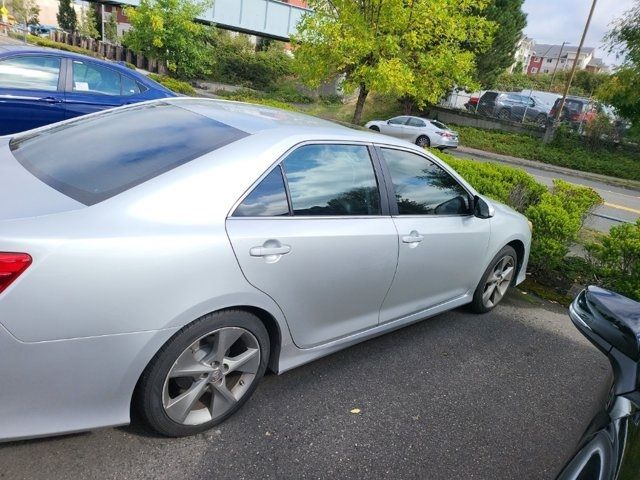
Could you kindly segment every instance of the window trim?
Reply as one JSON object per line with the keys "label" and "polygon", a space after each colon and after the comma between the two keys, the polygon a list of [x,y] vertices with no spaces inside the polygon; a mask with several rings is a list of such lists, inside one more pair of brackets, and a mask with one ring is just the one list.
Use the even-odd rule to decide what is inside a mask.
{"label": "window trim", "polygon": [[462,187],[469,197],[470,207],[476,194],[470,190],[467,186],[452,174],[450,170],[427,155],[422,154],[412,149],[386,144],[376,144],[374,145],[378,159],[385,176],[389,180],[385,184],[387,188],[387,199],[389,206],[389,210],[392,218],[440,218],[457,217],[462,218],[475,216],[471,207],[469,213],[463,214],[449,214],[445,215],[429,214],[421,214],[403,215],[399,214],[391,173],[385,160],[382,150],[385,149],[400,151],[413,154],[430,162],[443,170],[452,177],[455,182]]}
{"label": "window trim", "polygon": [[50,52],[33,52],[23,53],[17,52],[16,54],[10,55],[0,59],[0,63],[8,60],[32,57],[50,57],[58,59],[60,64],[58,80],[56,90],[29,89],[25,88],[18,88],[0,87],[0,90],[18,90],[28,92],[38,92],[61,93],[65,93],[66,74],[67,76],[66,67],[66,58],[62,56],[49,53]]}
{"label": "window trim", "polygon": [[[371,219],[382,218],[391,216],[386,179],[375,147],[371,142],[342,140],[313,140],[300,142],[292,146],[276,159],[240,197],[232,206],[227,214],[226,220],[271,220],[310,219],[322,220],[331,219],[335,220],[352,219]],[[282,166],[282,162],[292,153],[298,149],[310,145],[354,145],[363,146],[367,148],[377,185],[380,203],[380,215],[294,215],[288,181],[285,170]],[[274,169],[280,167],[285,187],[289,209],[289,216],[234,216],[235,211],[242,203]]]}

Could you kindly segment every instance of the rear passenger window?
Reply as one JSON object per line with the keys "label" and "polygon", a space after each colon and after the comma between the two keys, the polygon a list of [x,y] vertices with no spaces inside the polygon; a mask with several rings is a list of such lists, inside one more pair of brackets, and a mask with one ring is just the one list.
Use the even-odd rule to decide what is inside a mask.
{"label": "rear passenger window", "polygon": [[121,77],[119,73],[108,68],[95,64],[74,60],[73,63],[73,91],[78,92],[97,93],[106,95],[117,96],[121,96]]}
{"label": "rear passenger window", "polygon": [[309,145],[298,148],[283,161],[284,172],[288,183],[294,215],[316,216],[367,215],[380,215],[380,198],[376,179],[368,148],[360,145],[344,145],[328,144],[326,145]]}
{"label": "rear passenger window", "polygon": [[234,217],[277,216],[289,215],[289,208],[281,168],[279,165],[269,173],[247,197],[243,201],[237,208],[233,215]]}

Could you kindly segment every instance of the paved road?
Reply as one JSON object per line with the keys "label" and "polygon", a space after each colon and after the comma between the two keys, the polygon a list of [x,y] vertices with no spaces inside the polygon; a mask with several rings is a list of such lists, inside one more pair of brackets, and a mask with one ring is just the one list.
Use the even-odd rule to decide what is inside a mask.
{"label": "paved road", "polygon": [[[588,186],[595,189],[604,200],[604,204],[597,208],[587,221],[587,226],[600,231],[608,232],[611,226],[626,222],[635,222],[640,216],[640,191],[610,185],[582,178],[580,176],[556,173],[541,169],[517,165],[534,176],[537,180],[546,185],[551,186],[554,178],[559,178],[572,183]],[[468,158],[484,162],[491,161],[506,163],[497,157],[491,160],[465,152],[453,150],[449,153],[461,158]]]}
{"label": "paved road", "polygon": [[[462,310],[450,312],[353,347],[280,376],[268,375],[253,397],[235,417],[206,434],[184,439],[157,438],[138,425],[50,439],[0,445],[0,479],[9,479],[214,479],[313,479],[317,478],[474,479],[553,478],[568,456],[605,393],[609,379],[608,362],[575,331],[563,309],[514,292],[495,312],[478,317]],[[360,414],[349,413],[352,408],[362,409]]]}

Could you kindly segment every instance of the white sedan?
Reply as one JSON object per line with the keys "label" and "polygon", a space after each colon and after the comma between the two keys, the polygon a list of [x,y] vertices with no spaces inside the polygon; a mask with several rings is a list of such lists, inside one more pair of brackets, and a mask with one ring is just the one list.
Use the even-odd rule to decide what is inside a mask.
{"label": "white sedan", "polygon": [[432,147],[440,149],[451,148],[456,148],[458,145],[458,134],[439,121],[411,116],[400,116],[385,120],[373,120],[367,123],[365,127],[378,132],[395,137],[407,140],[421,147]]}

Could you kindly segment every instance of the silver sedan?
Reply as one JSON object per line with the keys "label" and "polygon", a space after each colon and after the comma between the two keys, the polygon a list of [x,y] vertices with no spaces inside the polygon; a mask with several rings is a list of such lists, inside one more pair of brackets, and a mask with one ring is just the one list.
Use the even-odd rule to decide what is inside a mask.
{"label": "silver sedan", "polygon": [[106,111],[0,139],[0,440],[42,436],[129,423],[132,405],[153,430],[171,436],[194,434],[224,421],[246,402],[267,369],[280,373],[355,343],[467,303],[478,313],[494,309],[509,287],[524,280],[531,236],[526,218],[505,206],[485,199],[443,162],[408,142],[343,127],[295,113],[234,102],[182,98],[150,102]]}
{"label": "silver sedan", "polygon": [[431,147],[440,149],[455,148],[459,145],[459,138],[458,133],[452,130],[444,124],[436,120],[412,116],[398,116],[385,121],[383,120],[374,120],[365,124],[365,127],[380,133],[407,140],[421,147]]}

